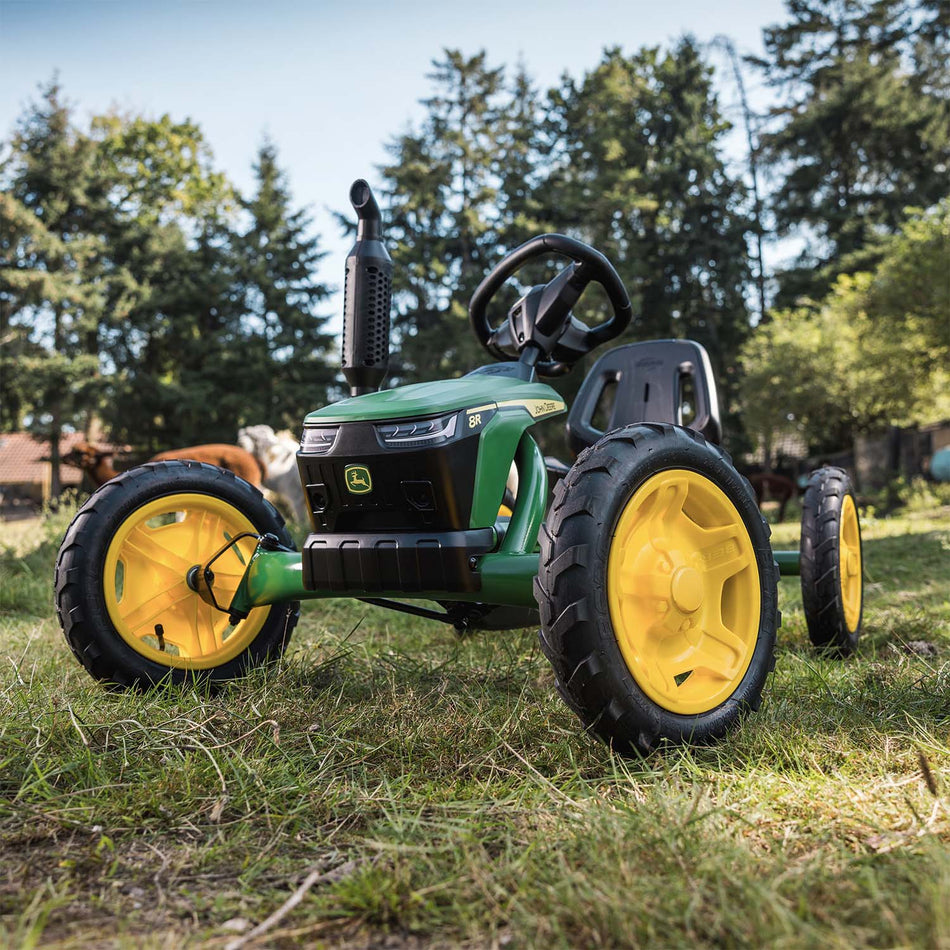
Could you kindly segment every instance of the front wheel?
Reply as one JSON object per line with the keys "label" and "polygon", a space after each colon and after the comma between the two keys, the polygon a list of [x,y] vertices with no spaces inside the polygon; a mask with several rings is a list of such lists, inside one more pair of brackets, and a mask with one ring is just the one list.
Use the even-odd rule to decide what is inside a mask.
{"label": "front wheel", "polygon": [[[222,680],[241,675],[251,667],[280,656],[299,617],[299,604],[287,603],[255,608],[238,624],[201,598],[193,588],[195,571],[238,535],[273,533],[287,546],[293,545],[281,517],[259,491],[227,470],[195,461],[165,461],[132,469],[107,482],[89,498],[72,521],[60,548],[55,571],[55,607],[66,638],[74,654],[92,676],[113,685],[128,686],[202,679]],[[230,547],[213,565],[215,598],[225,607],[233,596],[257,543],[247,536]]]}
{"label": "front wheel", "polygon": [[701,742],[718,739],[748,710],[758,708],[766,677],[773,667],[777,623],[777,572],[769,543],[769,531],[748,485],[723,452],[692,431],[670,425],[640,424],[613,431],[580,455],[567,477],[558,484],[541,543],[541,561],[536,590],[542,617],[541,645],[555,669],[559,691],[587,728],[623,754],[646,754],[662,741]]}

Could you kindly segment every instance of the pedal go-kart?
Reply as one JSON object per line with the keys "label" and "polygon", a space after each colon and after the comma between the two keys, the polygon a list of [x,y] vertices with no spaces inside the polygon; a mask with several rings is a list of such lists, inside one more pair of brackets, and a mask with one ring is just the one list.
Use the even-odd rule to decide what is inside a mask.
{"label": "pedal go-kart", "polygon": [[[302,598],[349,597],[448,622],[460,630],[540,627],[541,647],[555,670],[558,691],[585,726],[624,754],[646,753],[662,741],[707,741],[720,737],[745,711],[756,709],[775,657],[778,573],[800,573],[809,631],[816,645],[843,655],[854,649],[862,614],[861,542],[856,507],[846,473],[826,468],[814,473],[805,496],[801,552],[774,552],[750,487],[721,448],[716,389],[704,348],[691,341],[658,341],[615,347],[594,365],[567,420],[576,460],[570,467],[544,458],[528,430],[567,408],[558,393],[537,378],[558,375],[627,329],[632,314],[627,292],[612,264],[596,249],[561,234],[542,234],[508,254],[481,283],[469,304],[472,327],[495,362],[458,378],[377,391],[388,365],[392,263],[381,240],[379,210],[367,184],[357,180],[349,194],[359,219],[356,243],[346,262],[343,368],[352,396],[307,415],[297,459],[312,513],[312,532],[298,553],[277,511],[251,486],[225,470],[190,461],[152,463],[128,471],[98,489],[78,512],[63,541],[54,575],[57,612],[69,645],[94,678],[123,686],[233,677],[282,653],[298,618]],[[528,261],[557,255],[570,260],[551,281],[526,292],[495,327],[488,310],[500,287]],[[605,289],[613,316],[591,328],[571,313],[592,281]],[[608,388],[614,393],[605,432],[593,425]],[[693,411],[689,426],[682,425],[686,393]]]}

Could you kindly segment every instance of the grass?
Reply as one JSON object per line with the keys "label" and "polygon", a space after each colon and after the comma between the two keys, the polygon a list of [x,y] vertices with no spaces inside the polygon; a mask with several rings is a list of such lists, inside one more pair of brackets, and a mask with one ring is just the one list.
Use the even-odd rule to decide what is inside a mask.
{"label": "grass", "polygon": [[[282,668],[258,672],[215,695],[170,689],[141,695],[104,692],[87,677],[67,651],[49,605],[52,558],[64,524],[55,518],[0,565],[0,944],[15,946],[222,947],[246,937],[314,871],[327,871],[287,915],[245,946],[507,947],[720,946],[837,947],[950,946],[950,507],[914,511],[865,523],[867,574],[866,630],[858,658],[844,663],[819,658],[809,649],[796,579],[783,580],[779,660],[761,711],[717,747],[674,749],[639,762],[623,761],[583,734],[557,696],[534,632],[481,634],[462,640],[437,624],[343,601],[309,604]],[[796,525],[776,528],[776,547],[797,543]],[[932,645],[927,655],[907,648],[917,640]]]}

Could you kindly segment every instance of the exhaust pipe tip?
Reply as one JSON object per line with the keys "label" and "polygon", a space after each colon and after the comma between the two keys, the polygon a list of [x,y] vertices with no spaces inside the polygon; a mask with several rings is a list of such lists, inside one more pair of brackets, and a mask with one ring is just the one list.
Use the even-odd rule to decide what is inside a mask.
{"label": "exhaust pipe tip", "polygon": [[381,217],[379,206],[367,181],[363,179],[357,179],[351,186],[349,195],[351,203],[358,216],[358,237],[369,238],[378,238],[380,233]]}

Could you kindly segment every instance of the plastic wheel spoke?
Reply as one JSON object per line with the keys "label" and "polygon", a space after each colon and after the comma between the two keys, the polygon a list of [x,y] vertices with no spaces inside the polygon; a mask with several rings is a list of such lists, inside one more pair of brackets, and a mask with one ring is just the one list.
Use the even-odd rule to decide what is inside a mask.
{"label": "plastic wheel spoke", "polygon": [[658,493],[659,497],[655,518],[662,522],[668,522],[682,513],[689,489],[686,481],[680,478],[675,478],[662,486]]}
{"label": "plastic wheel spoke", "polygon": [[225,543],[224,533],[221,528],[221,517],[203,512],[201,520],[196,530],[196,539],[197,551],[205,553],[207,560],[208,552],[213,553]]}
{"label": "plastic wheel spoke", "polygon": [[656,573],[643,574],[634,570],[624,571],[621,582],[621,591],[624,595],[654,600],[668,601],[670,597],[670,574]]}
{"label": "plastic wheel spoke", "polygon": [[751,562],[751,554],[740,549],[738,553],[731,557],[707,568],[705,573],[712,578],[720,582],[723,582],[748,567]]}
{"label": "plastic wheel spoke", "polygon": [[687,528],[695,538],[697,548],[702,552],[713,552],[718,548],[732,541],[737,548],[741,546],[741,536],[738,527],[734,524],[708,527],[696,524],[692,519],[686,518]]}
{"label": "plastic wheel spoke", "polygon": [[704,630],[704,636],[697,651],[702,654],[720,657],[719,665],[713,668],[719,671],[724,669],[733,670],[746,652],[746,645],[741,638],[728,629],[723,623],[709,625]]}
{"label": "plastic wheel spoke", "polygon": [[734,678],[737,672],[737,664],[734,657],[718,643],[712,646],[707,644],[697,649],[691,658],[690,669],[701,670],[720,679],[728,681]]}
{"label": "plastic wheel spoke", "polygon": [[188,550],[188,543],[181,544],[181,534],[177,531],[178,525],[170,525],[160,529],[147,529],[139,524],[129,535],[124,543],[148,562],[150,566],[157,565],[179,572],[182,578],[193,562],[185,555],[177,552]]}
{"label": "plastic wheel spoke", "polygon": [[196,595],[182,581],[180,584],[155,594],[128,610],[122,610],[122,618],[131,630],[137,631],[143,626],[150,626],[145,635],[153,633],[154,623],[162,623],[162,615],[172,610],[178,605]]}
{"label": "plastic wheel spoke", "polygon": [[194,654],[200,656],[207,655],[214,652],[219,646],[214,627],[216,610],[211,606],[196,598],[195,607],[194,630]]}
{"label": "plastic wheel spoke", "polygon": [[[179,649],[180,653],[187,653],[188,639],[188,634],[181,631],[182,621],[179,617],[174,624],[163,625],[163,638],[167,644],[171,644]],[[143,637],[151,635],[154,636],[154,630],[144,632]]]}
{"label": "plastic wheel spoke", "polygon": [[698,525],[684,515],[684,531],[695,542],[697,567],[715,578],[724,580],[748,566],[751,560],[751,553],[743,542],[743,537],[738,526],[734,524],[721,526],[705,527]]}

